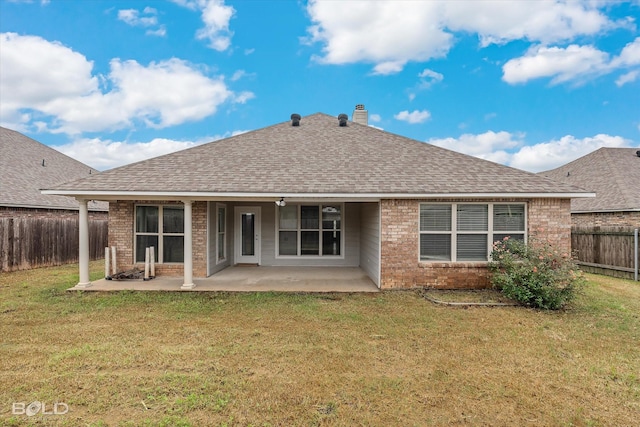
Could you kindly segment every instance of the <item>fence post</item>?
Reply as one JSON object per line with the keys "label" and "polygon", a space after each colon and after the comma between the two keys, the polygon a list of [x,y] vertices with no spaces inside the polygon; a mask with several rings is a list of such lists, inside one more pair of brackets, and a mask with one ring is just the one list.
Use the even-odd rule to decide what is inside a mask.
{"label": "fence post", "polygon": [[639,230],[637,227],[634,231],[634,280],[638,282],[638,273],[639,267],[638,263],[639,253],[639,247],[638,243],[639,235]]}

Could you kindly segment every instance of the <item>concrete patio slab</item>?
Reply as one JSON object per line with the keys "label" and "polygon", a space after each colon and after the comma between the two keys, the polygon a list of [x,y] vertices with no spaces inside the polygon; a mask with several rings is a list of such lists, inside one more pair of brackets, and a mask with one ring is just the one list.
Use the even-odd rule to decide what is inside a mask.
{"label": "concrete patio slab", "polygon": [[74,291],[117,291],[124,290],[147,291],[169,291],[192,292],[222,291],[231,292],[265,292],[269,291],[282,292],[345,292],[349,293],[360,292],[379,292],[378,288],[362,269],[355,267],[297,267],[231,266],[207,278],[195,278],[194,282],[196,286],[192,289],[181,289],[183,278],[161,276],[148,281],[138,280],[119,281],[102,279],[92,282],[91,286],[80,288],[76,286],[67,290]]}

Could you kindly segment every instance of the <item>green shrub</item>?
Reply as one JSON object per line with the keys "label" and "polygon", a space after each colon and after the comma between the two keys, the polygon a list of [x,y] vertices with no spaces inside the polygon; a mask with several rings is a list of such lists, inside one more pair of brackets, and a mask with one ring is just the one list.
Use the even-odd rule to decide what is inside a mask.
{"label": "green shrub", "polygon": [[561,254],[547,243],[531,240],[527,246],[523,241],[507,238],[494,244],[489,268],[492,273],[491,280],[493,287],[499,290],[506,296],[526,306],[538,308],[555,310],[560,309],[573,300],[584,280],[579,269],[568,254]]}

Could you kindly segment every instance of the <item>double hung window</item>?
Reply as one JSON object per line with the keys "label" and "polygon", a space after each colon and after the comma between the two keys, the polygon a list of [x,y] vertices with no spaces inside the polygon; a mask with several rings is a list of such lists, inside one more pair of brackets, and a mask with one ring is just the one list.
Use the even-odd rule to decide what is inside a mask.
{"label": "double hung window", "polygon": [[304,205],[288,204],[278,208],[277,232],[278,236],[278,256],[340,256],[342,252],[342,204]]}
{"label": "double hung window", "polygon": [[508,236],[515,239],[525,240],[525,204],[519,204],[491,203],[487,204],[469,203],[460,203],[446,204],[436,203],[430,204],[426,203],[420,205],[420,219],[419,240],[420,261],[487,261],[494,241],[501,240]]}
{"label": "double hung window", "polygon": [[151,246],[155,247],[155,261],[161,263],[182,263],[184,255],[184,210],[181,206],[167,205],[157,205],[153,206],[140,205],[136,207],[135,248],[135,262],[145,262],[145,249]]}

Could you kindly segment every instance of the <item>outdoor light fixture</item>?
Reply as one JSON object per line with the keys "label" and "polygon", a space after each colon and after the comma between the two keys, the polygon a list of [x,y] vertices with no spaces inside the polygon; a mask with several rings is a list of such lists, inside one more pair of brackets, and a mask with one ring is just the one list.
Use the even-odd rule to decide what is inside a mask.
{"label": "outdoor light fixture", "polygon": [[284,198],[282,198],[278,201],[275,201],[275,203],[277,206],[282,207],[286,206],[286,201],[285,203]]}

